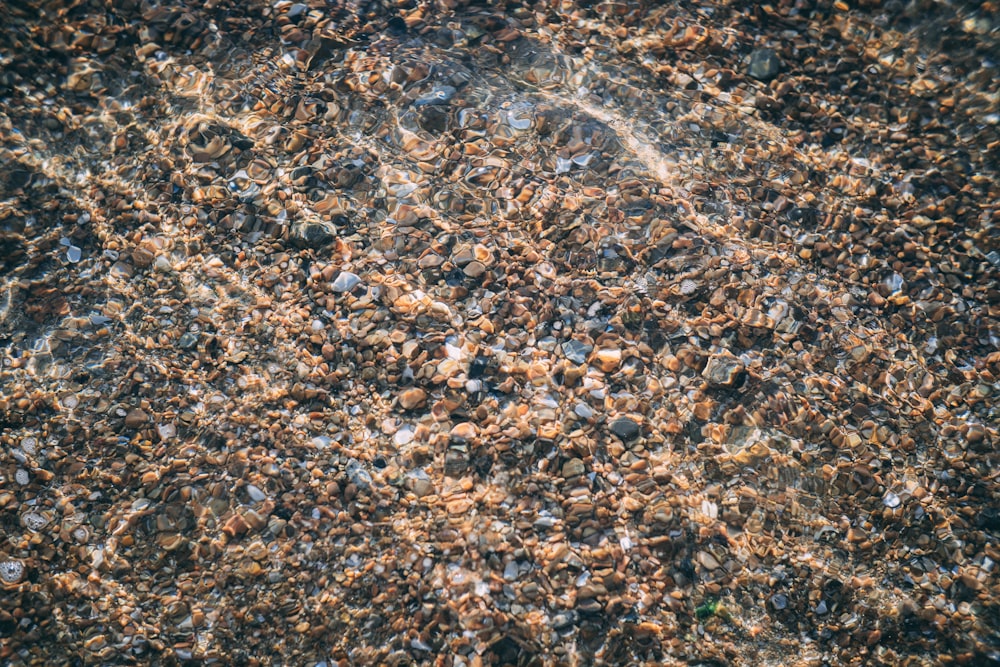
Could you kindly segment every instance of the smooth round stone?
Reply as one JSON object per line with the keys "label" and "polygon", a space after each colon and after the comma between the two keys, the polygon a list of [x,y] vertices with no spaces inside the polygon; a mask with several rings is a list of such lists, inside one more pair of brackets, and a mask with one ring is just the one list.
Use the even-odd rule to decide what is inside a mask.
{"label": "smooth round stone", "polygon": [[623,418],[613,421],[610,428],[613,434],[627,442],[632,441],[638,438],[640,434],[640,426],[633,420],[629,418]]}
{"label": "smooth round stone", "polygon": [[771,597],[770,602],[772,606],[775,610],[780,611],[786,609],[788,605],[788,600],[786,595],[780,593]]}
{"label": "smooth round stone", "polygon": [[773,50],[769,49],[758,49],[751,54],[748,67],[748,74],[752,77],[764,81],[772,79],[780,72],[782,65],[781,61]]}
{"label": "smooth round stone", "polygon": [[474,439],[478,434],[478,428],[473,424],[469,422],[463,422],[454,426],[450,432],[450,436],[453,441],[464,442]]}
{"label": "smooth round stone", "polygon": [[883,504],[887,507],[891,509],[897,508],[901,504],[901,500],[898,495],[892,492],[887,492],[883,499]]}
{"label": "smooth round stone", "polygon": [[333,290],[341,293],[350,291],[360,283],[361,281],[360,277],[351,272],[344,271],[339,274],[331,286]]}
{"label": "smooth round stone", "polygon": [[621,362],[622,358],[622,353],[619,349],[613,348],[608,349],[602,349],[597,352],[595,356],[595,364],[603,371],[609,373],[617,369]]}
{"label": "smooth round stone", "polygon": [[408,426],[404,426],[397,431],[393,436],[393,440],[396,445],[401,446],[406,445],[413,441],[414,437],[414,431]]}
{"label": "smooth round stone", "polygon": [[126,427],[133,428],[138,428],[146,424],[149,420],[149,416],[142,409],[133,409],[128,412],[124,420]]}

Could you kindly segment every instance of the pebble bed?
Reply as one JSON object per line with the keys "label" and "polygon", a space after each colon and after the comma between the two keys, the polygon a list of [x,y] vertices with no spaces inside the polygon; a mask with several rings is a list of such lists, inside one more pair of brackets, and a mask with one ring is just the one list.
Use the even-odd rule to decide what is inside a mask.
{"label": "pebble bed", "polygon": [[14,0],[0,4],[0,523],[0,665],[433,665],[442,667],[612,665],[1000,665],[998,441],[1000,418],[1000,8],[995,2],[469,2],[464,0],[123,2]]}

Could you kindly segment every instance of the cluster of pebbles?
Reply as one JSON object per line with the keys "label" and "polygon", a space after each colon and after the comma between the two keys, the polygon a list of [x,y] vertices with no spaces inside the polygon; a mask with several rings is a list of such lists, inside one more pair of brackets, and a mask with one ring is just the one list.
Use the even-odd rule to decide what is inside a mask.
{"label": "cluster of pebbles", "polygon": [[301,665],[996,664],[1000,661],[998,442],[1000,380],[1000,16],[996,3],[896,2],[468,2],[463,0],[126,2],[13,0],[0,5],[0,618],[0,663]]}

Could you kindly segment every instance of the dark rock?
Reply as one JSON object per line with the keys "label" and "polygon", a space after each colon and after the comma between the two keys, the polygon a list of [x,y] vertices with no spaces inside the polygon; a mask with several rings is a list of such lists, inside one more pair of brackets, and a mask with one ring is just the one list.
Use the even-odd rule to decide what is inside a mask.
{"label": "dark rock", "polygon": [[748,70],[748,74],[752,77],[762,81],[766,81],[774,78],[780,72],[782,65],[781,61],[773,50],[769,49],[758,49],[750,55]]}
{"label": "dark rock", "polygon": [[610,428],[612,433],[626,442],[636,440],[640,434],[640,426],[633,420],[629,418],[622,418],[613,422]]}
{"label": "dark rock", "polygon": [[786,595],[780,593],[771,597],[770,601],[772,606],[775,610],[780,611],[786,609],[788,605],[788,600]]}
{"label": "dark rock", "polygon": [[198,341],[198,334],[191,332],[185,332],[180,338],[177,345],[182,349],[189,350],[195,347]]}
{"label": "dark rock", "polygon": [[311,221],[296,224],[293,228],[290,237],[291,242],[297,247],[304,248],[320,249],[333,243],[336,238],[336,231],[334,227],[328,223],[321,221]]}

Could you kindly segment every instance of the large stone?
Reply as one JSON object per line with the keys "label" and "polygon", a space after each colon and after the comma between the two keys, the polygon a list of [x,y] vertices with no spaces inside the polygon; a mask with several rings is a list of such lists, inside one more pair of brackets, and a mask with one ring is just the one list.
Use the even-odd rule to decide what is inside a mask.
{"label": "large stone", "polygon": [[406,410],[411,410],[421,406],[426,402],[427,395],[425,390],[415,387],[404,390],[399,396],[399,405]]}
{"label": "large stone", "polygon": [[574,339],[564,342],[561,347],[563,352],[567,359],[577,365],[584,364],[593,349],[593,346]]}
{"label": "large stone", "polygon": [[296,223],[291,229],[290,240],[293,245],[302,248],[320,249],[333,243],[336,238],[336,230],[330,223],[315,220]]}
{"label": "large stone", "polygon": [[738,358],[728,353],[711,356],[702,374],[712,387],[737,387],[742,384],[745,371],[745,364]]}
{"label": "large stone", "polygon": [[604,372],[614,372],[619,366],[622,359],[622,354],[619,349],[611,348],[598,350],[594,356],[594,364]]}
{"label": "large stone", "polygon": [[750,56],[748,67],[748,74],[752,77],[762,81],[767,81],[777,76],[781,69],[782,65],[781,61],[773,50],[769,49],[757,49]]}
{"label": "large stone", "polygon": [[640,425],[630,418],[620,418],[611,423],[610,429],[612,433],[627,443],[637,439],[641,432]]}

